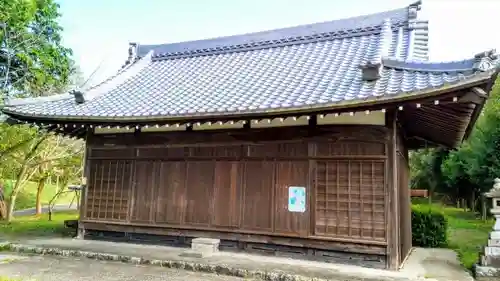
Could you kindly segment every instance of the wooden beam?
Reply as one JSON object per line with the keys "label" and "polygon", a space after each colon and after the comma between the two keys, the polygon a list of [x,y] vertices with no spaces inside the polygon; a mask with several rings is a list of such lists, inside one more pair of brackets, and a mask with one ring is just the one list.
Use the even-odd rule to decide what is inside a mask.
{"label": "wooden beam", "polygon": [[473,92],[477,95],[483,98],[487,98],[488,97],[488,93],[483,89],[479,87],[474,87],[470,90]]}
{"label": "wooden beam", "polygon": [[458,102],[463,103],[472,103],[477,105],[480,104],[484,103],[487,96],[483,90],[479,88],[475,87],[465,94],[458,99]]}
{"label": "wooden beam", "polygon": [[398,112],[392,110],[388,112],[386,120],[386,126],[389,130],[388,153],[388,158],[386,166],[386,177],[387,195],[388,201],[386,201],[387,227],[387,240],[388,244],[387,251],[387,263],[386,267],[391,270],[397,270],[399,267],[400,257],[399,224],[398,183],[397,185],[398,178],[397,155],[397,116]]}
{"label": "wooden beam", "polygon": [[83,177],[85,181],[81,183],[84,185],[80,195],[80,199],[79,206],[80,207],[79,214],[79,220],[77,234],[77,238],[83,239],[85,235],[85,226],[83,222],[86,216],[87,205],[88,185],[87,181],[90,177],[90,165],[91,165],[89,157],[89,146],[87,141],[90,136],[90,132],[86,132],[85,139],[85,147],[83,157]]}

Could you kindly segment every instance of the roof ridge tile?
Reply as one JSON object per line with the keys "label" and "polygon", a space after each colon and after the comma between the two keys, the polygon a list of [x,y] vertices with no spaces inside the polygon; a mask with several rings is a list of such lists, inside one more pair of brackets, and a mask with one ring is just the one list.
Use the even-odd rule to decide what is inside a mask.
{"label": "roof ridge tile", "polygon": [[406,7],[388,11],[318,23],[244,34],[192,41],[154,45],[137,45],[137,55],[142,56],[150,50],[154,50],[153,59],[174,59],[178,56],[185,57],[185,56],[211,54],[212,52],[219,53],[223,51],[229,52],[237,50],[252,48],[260,48],[265,46],[269,48],[278,47],[285,42],[289,44],[296,44],[307,43],[311,40],[334,40],[340,38],[362,36],[372,32],[377,33],[381,31],[384,20],[390,19],[393,28],[402,27],[408,27],[409,20],[420,8],[420,2],[416,2]]}
{"label": "roof ridge tile", "polygon": [[[188,50],[180,52],[162,53],[153,54],[152,60],[156,61],[160,60],[199,56],[202,55],[209,55],[226,53],[231,52],[256,50],[264,48],[274,48],[292,45],[311,43],[355,37],[371,35],[372,34],[377,34],[381,32],[382,25],[378,25],[367,28],[359,32],[340,31],[325,33],[323,36],[297,37],[284,38],[274,42],[268,41],[242,44],[238,45],[216,47],[212,48]],[[391,23],[391,28],[394,29],[405,26],[405,24],[399,22],[395,24]]]}

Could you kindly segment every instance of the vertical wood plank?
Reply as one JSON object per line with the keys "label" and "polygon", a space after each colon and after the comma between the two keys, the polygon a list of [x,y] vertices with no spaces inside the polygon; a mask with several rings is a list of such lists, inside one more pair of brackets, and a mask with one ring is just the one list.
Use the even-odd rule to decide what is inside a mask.
{"label": "vertical wood plank", "polygon": [[[245,198],[246,190],[246,179],[247,161],[243,160],[241,163],[242,166],[240,180],[241,183],[240,188],[241,190],[239,198],[240,204],[241,206],[239,210],[239,213],[238,228],[243,229],[244,223],[244,219],[246,207],[246,202]],[[248,146],[246,150],[247,152],[247,156],[249,152]]]}
{"label": "vertical wood plank", "polygon": [[351,161],[349,160],[347,165],[348,171],[348,214],[348,228],[349,236],[352,236],[352,214],[351,201],[352,203],[351,196],[352,191],[351,182]]}
{"label": "vertical wood plank", "polygon": [[360,237],[364,238],[364,231],[363,231],[365,226],[364,221],[364,200],[363,181],[363,162],[360,162],[359,167],[359,180],[360,207],[360,214],[359,218],[360,222]]}
{"label": "vertical wood plank", "polygon": [[115,208],[117,195],[117,185],[120,184],[119,180],[119,175],[120,175],[119,171],[120,163],[121,165],[122,161],[116,161],[116,165],[115,169],[114,178],[113,191],[113,195],[111,201],[111,218],[113,219],[117,219],[116,216],[115,212],[116,212]]}
{"label": "vertical wood plank", "polygon": [[[126,220],[126,213],[124,217],[124,214],[123,201],[126,201],[128,202],[128,198],[125,200],[124,193],[125,190],[128,189],[125,180],[125,176],[127,173],[128,162],[124,161],[121,163],[123,163],[122,167],[120,171],[120,179],[119,198],[121,199],[120,204],[119,210],[120,210],[118,217],[118,220]],[[128,207],[124,210],[128,210]]]}
{"label": "vertical wood plank", "polygon": [[375,226],[376,228],[375,219],[375,210],[376,198],[375,175],[375,166],[374,162],[371,162],[371,181],[372,201],[372,207],[371,211],[372,217],[371,225],[372,229],[372,237],[375,237]]}
{"label": "vertical wood plank", "polygon": [[[112,180],[113,180],[111,172],[112,168],[112,165],[113,161],[108,161],[108,166],[106,178],[107,179],[106,184],[106,188],[104,191],[106,195],[104,196],[106,197],[101,197],[101,200],[104,200],[105,211],[104,212],[104,217],[105,219],[109,219],[109,215],[110,215],[112,215],[112,213],[110,214],[109,209],[108,202],[109,204],[109,194],[112,189],[111,185]],[[102,189],[101,192],[103,191]]]}
{"label": "vertical wood plank", "polygon": [[[209,203],[209,215],[210,213],[209,219],[209,223],[207,223],[211,226],[214,225],[215,221],[215,206],[216,198],[219,188],[217,184],[217,176],[218,178],[217,171],[217,163],[215,159],[214,160],[213,158],[212,163],[214,170],[214,176],[212,182],[212,197],[211,195],[209,199],[208,197]],[[230,212],[228,212],[227,216],[229,217],[231,216]],[[232,204],[231,200],[228,204]]]}
{"label": "vertical wood plank", "polygon": [[156,213],[157,208],[155,208],[157,205],[158,179],[156,175],[158,175],[159,171],[158,166],[158,161],[153,161],[150,170],[151,168],[151,177],[150,175],[151,181],[150,188],[151,188],[149,204],[149,222],[154,224],[155,220]]}
{"label": "vertical wood plank", "polygon": [[276,231],[276,212],[278,212],[278,206],[276,203],[276,194],[278,191],[278,187],[276,186],[278,169],[277,164],[275,159],[272,164],[273,166],[272,178],[271,183],[271,206],[275,206],[273,207],[270,213],[271,221],[271,231],[274,232]]}
{"label": "vertical wood plank", "polygon": [[337,161],[335,166],[336,168],[335,172],[336,174],[336,179],[335,177],[336,183],[336,216],[337,220],[336,221],[337,225],[336,230],[336,235],[340,235],[340,229],[339,224],[341,220],[340,217],[340,169],[339,171],[340,167],[339,162]]}
{"label": "vertical wood plank", "polygon": [[101,208],[103,200],[103,196],[104,182],[103,184],[104,176],[104,172],[105,168],[104,161],[103,162],[102,160],[100,169],[101,167],[99,186],[98,184],[99,190],[99,195],[98,200],[94,200],[98,202],[97,218],[100,219],[101,217]]}
{"label": "vertical wood plank", "polygon": [[91,204],[89,204],[90,208],[90,218],[95,218],[95,205],[96,207],[95,200],[96,196],[97,176],[98,175],[97,170],[98,168],[97,161],[93,160],[92,163],[91,173],[91,177],[89,180],[91,183],[90,187],[87,188],[91,190]]}
{"label": "vertical wood plank", "polygon": [[129,189],[129,193],[128,197],[129,197],[128,211],[128,215],[127,222],[131,222],[133,217],[134,212],[135,200],[136,179],[137,160],[133,160],[132,163],[132,170],[130,174],[130,178],[131,188]]}
{"label": "vertical wood plank", "polygon": [[[315,235],[316,229],[317,209],[316,211],[317,205],[316,207],[317,197],[317,182],[318,178],[317,176],[316,169],[317,161],[309,158],[308,162],[309,166],[308,177],[309,190],[310,190],[308,197],[308,204],[310,210],[310,214],[308,223],[309,227],[309,231],[308,235]],[[308,157],[314,157],[316,154],[315,149],[317,144],[313,142],[308,142]]]}
{"label": "vertical wood plank", "polygon": [[164,219],[165,213],[166,196],[173,196],[164,194],[165,187],[165,183],[164,176],[165,178],[164,167],[164,163],[162,160],[160,163],[159,161],[159,166],[157,172],[158,181],[157,194],[157,198],[155,206],[155,211],[154,222],[157,223]]}

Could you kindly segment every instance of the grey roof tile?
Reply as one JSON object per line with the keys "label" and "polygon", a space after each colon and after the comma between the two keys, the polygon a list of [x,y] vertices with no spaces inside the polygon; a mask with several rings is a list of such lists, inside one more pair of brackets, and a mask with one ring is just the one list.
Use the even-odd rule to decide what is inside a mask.
{"label": "grey roof tile", "polygon": [[[137,46],[136,54],[139,59],[130,58],[131,64],[114,77],[85,93],[86,102],[78,105],[70,94],[40,99],[14,101],[2,110],[8,114],[56,118],[93,119],[115,119],[178,118],[260,113],[335,106],[393,97],[474,78],[482,71],[489,71],[498,59],[494,53],[486,53],[469,60],[445,63],[430,63],[426,61],[428,57],[428,22],[415,19],[418,3],[405,8],[367,16],[264,32],[197,41],[162,45]],[[378,80],[369,82],[363,80],[360,66],[368,63],[383,65]]]}

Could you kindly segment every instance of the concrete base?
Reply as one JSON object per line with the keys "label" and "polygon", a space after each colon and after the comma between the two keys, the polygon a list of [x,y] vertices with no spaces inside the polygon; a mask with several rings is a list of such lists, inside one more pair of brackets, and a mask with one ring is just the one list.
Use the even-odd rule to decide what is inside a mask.
{"label": "concrete base", "polygon": [[191,249],[181,253],[181,256],[188,257],[202,258],[211,256],[218,253],[219,249],[220,239],[200,238],[196,238],[192,240],[191,245]]}
{"label": "concrete base", "polygon": [[461,266],[454,251],[447,249],[425,249],[417,248],[411,253],[402,269],[398,271],[392,271],[368,268],[350,265],[267,256],[253,254],[228,252],[222,251],[215,255],[201,259],[180,256],[184,249],[171,247],[126,243],[60,238],[38,238],[30,240],[20,240],[15,244],[8,244],[5,250],[31,255],[35,254],[94,259],[109,261],[117,261],[148,266],[155,266],[247,278],[244,280],[293,281],[324,281],[328,280],[335,281],[345,280],[356,281],[420,281],[424,280],[433,281],[473,281],[472,277]]}
{"label": "concrete base", "polygon": [[203,258],[212,256],[214,254],[208,253],[200,252],[190,249],[183,252],[178,256],[182,257],[199,258]]}
{"label": "concrete base", "polygon": [[78,227],[77,232],[77,234],[75,238],[78,239],[79,239],[83,240],[85,235],[85,229],[82,227]]}
{"label": "concrete base", "polygon": [[491,267],[487,266],[476,265],[474,269],[476,281],[491,281],[495,280],[496,281],[500,280],[500,268]]}

